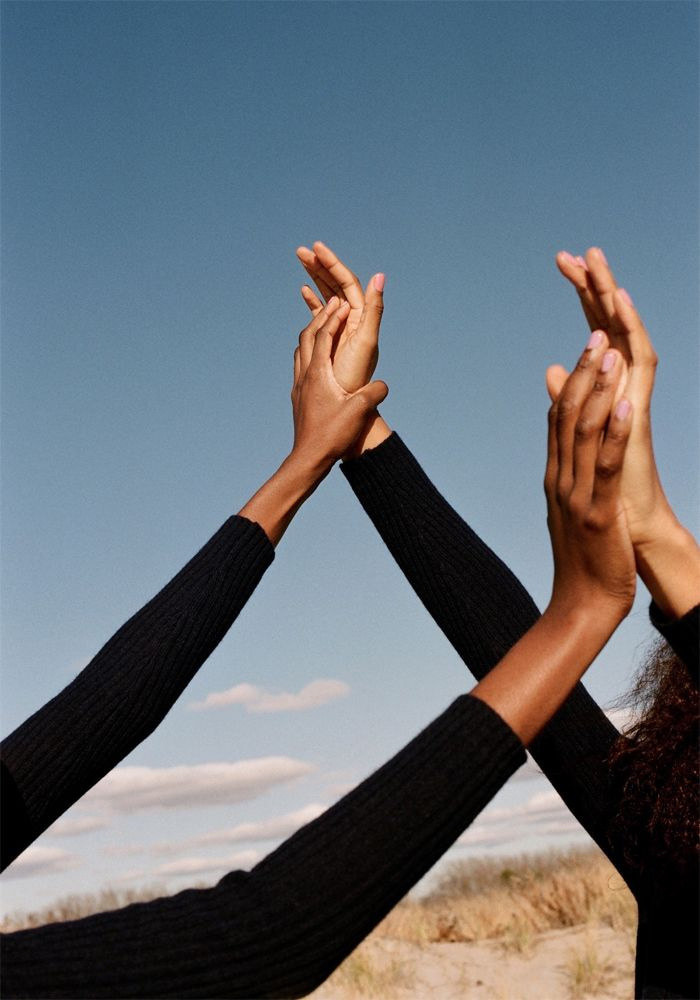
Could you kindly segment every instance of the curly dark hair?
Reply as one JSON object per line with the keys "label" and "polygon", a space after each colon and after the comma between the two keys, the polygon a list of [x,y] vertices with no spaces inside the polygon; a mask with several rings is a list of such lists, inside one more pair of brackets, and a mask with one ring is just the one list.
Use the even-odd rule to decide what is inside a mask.
{"label": "curly dark hair", "polygon": [[608,834],[620,844],[627,862],[641,874],[653,869],[662,879],[672,874],[686,878],[698,864],[698,785],[699,771],[698,740],[698,689],[686,666],[668,645],[661,640],[652,648],[646,662],[637,674],[633,687],[617,706],[630,707],[636,720],[613,745],[609,758],[613,777],[621,789],[620,807]]}

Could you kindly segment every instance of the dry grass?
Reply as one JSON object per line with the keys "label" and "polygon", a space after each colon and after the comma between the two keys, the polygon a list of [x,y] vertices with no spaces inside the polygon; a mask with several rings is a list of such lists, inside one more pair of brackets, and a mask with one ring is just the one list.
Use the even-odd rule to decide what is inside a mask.
{"label": "dry grass", "polygon": [[397,991],[413,988],[415,979],[414,969],[410,966],[392,959],[381,961],[364,942],[341,964],[327,981],[327,985],[353,997],[390,999]]}
{"label": "dry grass", "polygon": [[625,932],[632,942],[636,924],[636,904],[625,884],[604,856],[596,848],[513,858],[470,861],[453,864],[429,896],[420,900],[406,900],[399,904],[375,930],[376,935],[423,944],[443,941],[468,942],[498,939],[506,949],[526,954],[537,935],[548,930],[572,927],[589,923],[601,923]]}
{"label": "dry grass", "polygon": [[134,902],[147,901],[168,894],[162,885],[154,885],[136,890],[126,889],[121,890],[105,889],[96,894],[72,895],[58,899],[51,906],[35,911],[11,913],[0,922],[0,931],[4,933],[38,926],[49,923],[61,922],[76,919],[96,913],[120,908]]}
{"label": "dry grass", "polygon": [[572,949],[566,963],[565,970],[570,997],[574,1000],[579,1000],[587,996],[595,996],[607,990],[613,984],[615,977],[614,967],[607,956],[602,952],[593,932],[589,928],[581,946]]}

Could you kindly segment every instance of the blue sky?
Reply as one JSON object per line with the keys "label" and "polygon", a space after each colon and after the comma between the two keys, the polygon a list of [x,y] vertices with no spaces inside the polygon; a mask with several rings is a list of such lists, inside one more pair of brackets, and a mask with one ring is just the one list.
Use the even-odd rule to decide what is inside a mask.
{"label": "blue sky", "polygon": [[[379,373],[391,387],[383,411],[449,499],[519,575],[542,607],[550,594],[551,566],[542,495],[547,363],[571,363],[587,339],[577,304],[553,265],[555,251],[601,245],[645,317],[661,359],[654,408],[656,447],[666,489],[681,518],[696,530],[698,393],[698,7],[690,3],[3,3],[3,732],[9,731],[71,679],[117,627],[151,596],[278,466],[292,441],[289,394],[292,350],[305,319],[295,247],[321,237],[365,279],[378,269],[388,274]],[[245,612],[156,733],[126,760],[162,788],[162,768],[230,764],[228,793],[206,802],[191,802],[207,771],[185,771],[172,804],[134,810],[120,792],[134,773],[119,770],[101,796],[86,797],[3,883],[3,909],[40,905],[66,892],[161,882],[170,890],[251,861],[387,758],[472,683],[459,660],[417,602],[337,470],[300,512]],[[541,778],[519,775],[454,855],[561,844],[576,834]],[[589,673],[589,688],[606,704],[623,691],[649,637],[643,588],[633,611]],[[256,712],[268,693],[295,694],[320,678],[337,682],[318,707]],[[240,761],[284,757],[285,765],[265,765],[251,798],[235,801]],[[244,703],[197,712],[189,704],[244,682],[259,689]]]}

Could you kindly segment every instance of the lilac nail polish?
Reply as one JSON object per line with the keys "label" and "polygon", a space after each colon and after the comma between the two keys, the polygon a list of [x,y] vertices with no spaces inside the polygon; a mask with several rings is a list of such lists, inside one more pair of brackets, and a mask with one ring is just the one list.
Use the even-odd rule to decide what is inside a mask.
{"label": "lilac nail polish", "polygon": [[623,420],[627,417],[631,409],[631,403],[626,399],[621,399],[618,403],[615,409],[615,415],[618,419]]}
{"label": "lilac nail polish", "polygon": [[585,350],[591,350],[601,344],[603,339],[603,335],[601,331],[593,331],[590,336],[589,340],[586,346]]}
{"label": "lilac nail polish", "polygon": [[599,256],[603,263],[608,267],[608,263],[605,255],[601,248],[595,248],[596,252]]}
{"label": "lilac nail polish", "polygon": [[374,287],[380,292],[382,292],[384,288],[386,279],[384,273],[379,273],[374,276]]}
{"label": "lilac nail polish", "polygon": [[603,358],[600,368],[600,372],[606,373],[610,371],[614,365],[616,356],[614,351],[606,351]]}

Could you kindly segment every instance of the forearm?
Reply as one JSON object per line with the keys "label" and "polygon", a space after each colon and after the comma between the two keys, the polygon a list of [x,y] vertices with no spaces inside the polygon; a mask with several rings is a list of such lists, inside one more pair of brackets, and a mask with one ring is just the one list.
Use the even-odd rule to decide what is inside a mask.
{"label": "forearm", "polygon": [[7,803],[2,865],[6,866],[63,812],[153,731],[237,617],[275,554],[260,527],[242,518],[230,518],[197,555],[147,604],[119,629],[77,678],[2,742],[2,759],[12,780],[3,784],[3,800]]}
{"label": "forearm", "polygon": [[658,526],[646,542],[635,546],[635,557],[638,573],[658,608],[670,619],[679,619],[700,602],[700,547],[691,533],[680,524],[673,514],[669,513]]}
{"label": "forearm", "polygon": [[357,461],[345,462],[341,468],[375,527],[424,605],[477,679],[484,676],[539,617],[538,609],[521,583],[504,563],[479,537],[440,494],[398,435],[393,434],[374,449],[368,450]]}
{"label": "forearm", "polygon": [[544,727],[569,696],[585,671],[602,649],[619,622],[620,617],[604,608],[584,605],[571,609],[560,609],[551,604],[534,625],[473,690],[472,695],[484,701],[497,712],[527,746]]}
{"label": "forearm", "polygon": [[239,512],[239,515],[260,525],[273,546],[277,545],[301,505],[313,492],[332,467],[332,463],[320,462],[316,458],[308,460],[292,452],[283,462],[280,467],[274,474],[254,495]]}
{"label": "forearm", "polygon": [[463,695],[394,757],[313,822],[306,825],[248,873],[232,872],[211,889],[197,890],[62,925],[56,924],[7,936],[2,950],[5,996],[58,997],[299,997],[315,989],[441,856],[524,760],[523,747],[507,725],[479,700]]}

